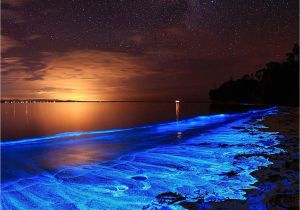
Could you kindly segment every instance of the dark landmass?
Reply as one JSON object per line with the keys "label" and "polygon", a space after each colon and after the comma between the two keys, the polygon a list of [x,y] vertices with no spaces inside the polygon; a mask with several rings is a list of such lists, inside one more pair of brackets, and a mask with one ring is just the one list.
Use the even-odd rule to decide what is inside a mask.
{"label": "dark landmass", "polygon": [[287,54],[287,60],[283,62],[269,62],[264,69],[259,70],[254,74],[244,76],[237,80],[230,79],[230,80],[224,83],[219,87],[210,91],[209,93],[210,99],[214,101],[227,102],[253,103],[270,104],[290,105],[295,106],[299,106],[299,46],[297,43],[291,52]]}

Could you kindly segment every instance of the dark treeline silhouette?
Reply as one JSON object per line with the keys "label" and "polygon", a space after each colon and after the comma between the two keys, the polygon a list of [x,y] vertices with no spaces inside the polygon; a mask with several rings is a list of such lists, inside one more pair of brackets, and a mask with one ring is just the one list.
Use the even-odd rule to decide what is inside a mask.
{"label": "dark treeline silhouette", "polygon": [[264,69],[259,70],[254,74],[244,76],[237,80],[230,79],[219,87],[210,91],[209,94],[211,100],[225,102],[255,103],[277,104],[299,106],[299,45],[295,44],[293,51],[287,54],[287,60],[283,62],[269,62]]}

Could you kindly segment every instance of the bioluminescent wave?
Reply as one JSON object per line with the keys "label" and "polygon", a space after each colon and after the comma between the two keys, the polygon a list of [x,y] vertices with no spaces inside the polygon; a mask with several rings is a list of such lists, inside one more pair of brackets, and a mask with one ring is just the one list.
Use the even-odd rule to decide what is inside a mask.
{"label": "bioluminescent wave", "polygon": [[272,108],[236,114],[214,115],[197,117],[176,122],[165,123],[134,128],[105,131],[82,132],[66,133],[48,137],[29,139],[1,144],[2,154],[2,181],[1,192],[3,209],[151,209],[167,207],[173,209],[181,209],[180,201],[196,201],[200,199],[207,201],[222,201],[228,199],[245,199],[245,189],[251,189],[256,180],[250,173],[272,163],[263,154],[276,154],[284,151],[276,147],[279,133],[262,131],[259,122],[266,116],[276,113],[276,108]]}

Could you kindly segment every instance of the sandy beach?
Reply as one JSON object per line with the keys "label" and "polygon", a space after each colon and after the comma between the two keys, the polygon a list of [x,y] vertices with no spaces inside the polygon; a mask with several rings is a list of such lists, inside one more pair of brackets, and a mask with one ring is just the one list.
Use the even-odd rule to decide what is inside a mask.
{"label": "sandy beach", "polygon": [[[273,164],[268,167],[264,170],[255,172],[252,174],[260,181],[255,185],[259,186],[264,185],[266,186],[271,184],[272,188],[271,188],[263,193],[264,197],[263,202],[265,202],[268,209],[299,209],[299,108],[290,108],[285,107],[281,108],[282,114],[268,117],[262,123],[267,126],[269,131],[278,131],[283,137],[278,146],[286,151],[285,153],[267,156],[268,158]],[[248,193],[258,194],[257,190]]]}
{"label": "sandy beach", "polygon": [[181,203],[182,206],[188,209],[214,209],[223,210],[240,209],[238,210],[255,209],[290,210],[299,209],[299,108],[291,107],[279,107],[279,114],[268,116],[259,123],[265,125],[267,128],[260,129],[263,131],[278,132],[283,136],[279,139],[280,144],[276,146],[284,150],[286,152],[272,155],[266,154],[260,154],[260,155],[269,159],[273,164],[251,173],[258,181],[253,185],[257,187],[256,189],[246,190],[246,200],[231,200],[231,199],[221,202],[203,202],[203,200],[199,200],[198,203]]}

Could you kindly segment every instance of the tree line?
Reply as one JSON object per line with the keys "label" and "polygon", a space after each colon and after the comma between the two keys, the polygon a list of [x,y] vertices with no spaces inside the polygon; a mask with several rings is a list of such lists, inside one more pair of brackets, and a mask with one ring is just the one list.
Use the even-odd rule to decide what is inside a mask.
{"label": "tree line", "polygon": [[251,103],[277,104],[282,105],[286,105],[299,106],[299,45],[295,44],[291,52],[286,54],[288,58],[283,62],[270,62],[266,64],[265,68],[261,69],[250,75],[245,75],[241,78],[236,80],[231,79],[215,89],[210,90],[209,95],[211,100],[215,101],[228,102]]}

